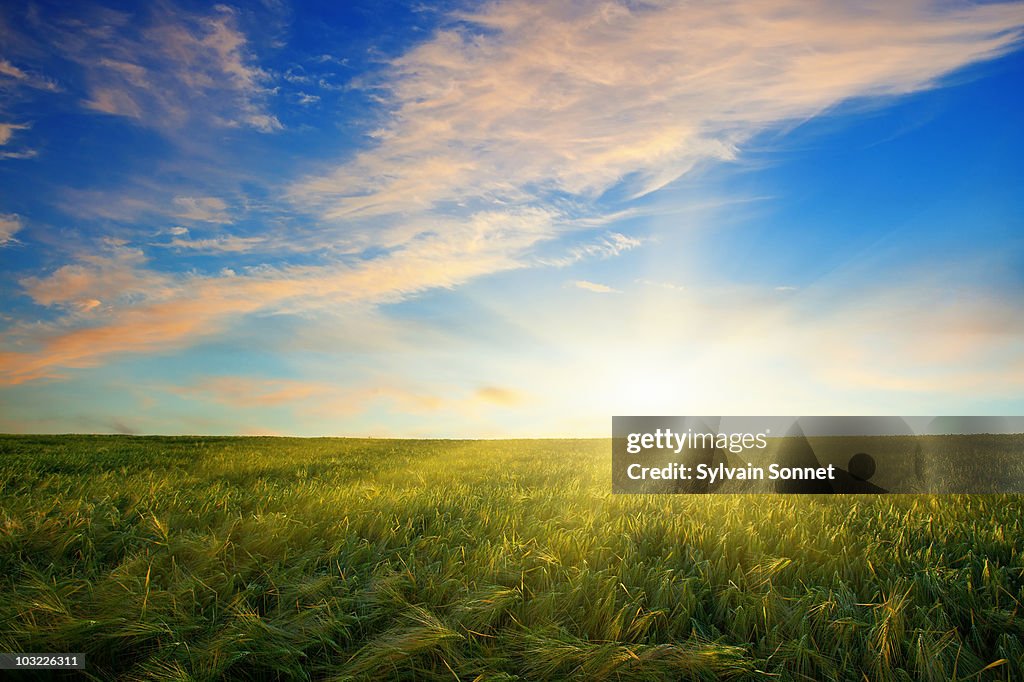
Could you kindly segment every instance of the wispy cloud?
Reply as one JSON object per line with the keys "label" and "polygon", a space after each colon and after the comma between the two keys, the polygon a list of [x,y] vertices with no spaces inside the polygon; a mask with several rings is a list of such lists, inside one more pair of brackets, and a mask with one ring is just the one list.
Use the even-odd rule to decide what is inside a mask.
{"label": "wispy cloud", "polygon": [[[909,403],[923,410],[963,410],[984,400],[1016,398],[1024,388],[1024,323],[1012,311],[1019,307],[1018,294],[968,285],[952,296],[926,275],[900,285],[852,286],[840,281],[802,291],[802,296],[779,296],[764,286],[688,287],[686,291],[652,290],[601,298],[600,307],[581,306],[577,311],[558,306],[532,311],[532,323],[551,350],[532,373],[531,388],[546,405],[570,406],[581,418],[591,414],[588,431],[601,432],[597,415],[630,411],[647,414],[672,404],[679,412],[707,410],[744,412],[762,410],[767,395],[778,410],[805,411],[812,407],[840,412],[905,409]],[[541,420],[550,407],[537,407],[534,413]],[[945,273],[958,272],[955,263]]]}
{"label": "wispy cloud", "polygon": [[122,306],[130,306],[165,298],[174,291],[175,285],[172,277],[146,269],[146,259],[141,250],[111,244],[106,251],[82,256],[78,262],[60,267],[48,275],[40,277],[26,277],[20,282],[25,293],[38,305],[76,310],[92,310],[103,304]]}
{"label": "wispy cloud", "polygon": [[751,136],[781,122],[807,118],[854,97],[904,94],[934,86],[938,78],[966,64],[1000,54],[1016,44],[1024,17],[1024,5],[986,4],[957,9],[920,3],[872,2],[869,6],[758,0],[697,5],[660,2],[629,4],[502,1],[457,16],[460,22],[392,62],[381,86],[387,89],[392,114],[376,134],[376,145],[324,174],[309,177],[291,187],[294,199],[319,208],[326,219],[420,212],[451,202],[529,203],[560,193],[591,199],[624,182],[635,197],[665,186],[703,161],[733,161]]}
{"label": "wispy cloud", "polygon": [[[369,147],[291,185],[289,195],[296,206],[313,212],[322,225],[337,226],[338,241],[396,250],[418,242],[425,224],[444,234],[467,212],[485,210],[493,216],[541,207],[552,216],[547,233],[528,240],[537,245],[573,230],[592,229],[602,216],[630,209],[631,202],[680,178],[701,164],[740,160],[745,145],[763,131],[807,119],[857,98],[897,96],[938,86],[944,76],[964,66],[1002,54],[1017,44],[1024,21],[1024,4],[982,4],[958,8],[917,3],[874,2],[855,6],[782,0],[712,3],[567,3],[512,0],[453,15],[448,26],[391,63],[370,84],[382,94],[386,113]],[[636,238],[616,233],[557,258],[532,254],[532,264],[566,266],[586,257],[609,257],[637,246]],[[500,246],[506,234],[501,233],[483,238]],[[515,221],[492,221],[506,231]],[[521,249],[522,240],[510,240],[509,248]],[[458,259],[458,249],[441,256]],[[495,260],[508,268],[508,255]]]}
{"label": "wispy cloud", "polygon": [[19,80],[23,80],[27,78],[27,74],[9,62],[8,60],[0,59],[0,75]]}
{"label": "wispy cloud", "polygon": [[27,149],[19,151],[0,151],[0,159],[30,159],[38,157],[38,151],[34,149]]}
{"label": "wispy cloud", "polygon": [[[5,146],[10,142],[16,131],[29,129],[31,126],[28,124],[0,123],[0,146]],[[18,151],[0,150],[0,159],[23,159],[34,158],[39,153],[33,149],[23,149]]]}
{"label": "wispy cloud", "polygon": [[0,247],[9,243],[14,239],[14,235],[22,229],[23,225],[20,217],[16,214],[0,214]]}
{"label": "wispy cloud", "polygon": [[157,245],[170,248],[191,250],[212,253],[242,253],[255,250],[266,244],[266,240],[262,237],[242,237],[230,235],[220,237],[205,239],[176,238],[166,243],[161,243]]}
{"label": "wispy cloud", "polygon": [[[396,302],[427,289],[458,286],[475,277],[525,266],[521,256],[540,240],[550,237],[551,226],[544,213],[524,211],[516,215],[477,213],[442,233],[425,233],[402,248],[382,257],[349,265],[339,263],[316,266],[258,267],[239,274],[171,276],[145,267],[145,257],[137,250],[115,245],[109,254],[83,256],[78,263],[64,266],[47,276],[26,278],[21,285],[37,304],[75,311],[62,324],[45,328],[27,324],[6,334],[7,346],[28,349],[0,354],[0,383],[17,383],[52,376],[59,367],[92,367],[113,354],[165,351],[185,346],[225,329],[234,319],[258,311],[297,311],[336,305],[373,305]],[[83,301],[109,301],[113,296],[115,305],[101,307],[85,324],[80,318]]]}
{"label": "wispy cloud", "polygon": [[399,405],[404,411],[427,412],[440,408],[445,401],[430,393],[416,390],[385,380],[372,385],[343,387],[333,383],[276,378],[272,379],[243,376],[218,376],[206,379],[192,385],[169,387],[170,392],[193,399],[209,400],[229,408],[273,408],[284,407],[317,415],[335,417],[361,413],[382,401]]}
{"label": "wispy cloud", "polygon": [[371,380],[345,385],[335,383],[277,378],[266,378],[234,375],[211,377],[190,385],[166,387],[169,392],[194,400],[209,401],[229,409],[251,409],[286,410],[308,417],[334,419],[359,415],[381,409],[397,409],[403,414],[432,414],[460,415],[471,421],[483,413],[522,406],[527,398],[522,392],[505,386],[487,385],[472,388],[432,385],[428,390],[407,379],[378,375]]}
{"label": "wispy cloud", "polygon": [[[36,303],[66,316],[49,325],[23,324],[6,333],[0,361],[0,382],[17,383],[55,375],[64,368],[93,366],[119,354],[176,350],[226,329],[241,316],[267,311],[292,311],[338,305],[371,306],[400,301],[428,289],[459,286],[474,278],[538,264],[536,248],[571,229],[592,228],[608,210],[610,189],[628,198],[655,191],[705,162],[735,160],[753,135],[784,122],[805,119],[855,97],[897,95],[933,87],[945,73],[1008,50],[1020,36],[1024,5],[981,4],[958,10],[915,3],[876,2],[866,7],[778,0],[700,5],[654,2],[639,4],[502,2],[454,16],[448,27],[389,64],[375,85],[384,89],[385,114],[371,146],[289,186],[289,196],[346,256],[374,249],[374,258],[244,269],[233,275],[165,274],[132,252],[86,258],[21,284]],[[205,16],[156,11],[139,33],[128,15],[111,12],[66,29],[67,52],[87,73],[88,107],[162,129],[184,130],[197,116],[218,125],[273,130],[280,126],[268,109],[268,74],[259,68],[232,10],[220,7]],[[228,222],[227,204],[192,195],[171,203],[182,219],[213,223]],[[585,257],[611,257],[638,246],[637,239],[615,232],[570,251],[567,264]],[[188,241],[208,248],[235,243],[226,238]],[[610,292],[608,286],[579,280],[589,291]]]}
{"label": "wispy cloud", "polygon": [[185,196],[174,198],[173,203],[175,208],[173,214],[177,218],[188,221],[216,223],[230,223],[231,219],[227,212],[228,206],[224,200],[216,197],[198,197]]}
{"label": "wispy cloud", "polygon": [[888,291],[874,291],[862,300],[852,301],[818,320],[813,328],[803,322],[804,336],[816,351],[807,358],[823,379],[840,388],[881,391],[931,393],[960,396],[1013,395],[1024,389],[1024,324],[1011,311],[1020,303],[996,293],[963,292],[945,301],[939,291],[922,287]]}
{"label": "wispy cloud", "polygon": [[478,400],[504,406],[513,406],[522,403],[524,399],[523,395],[517,391],[508,388],[497,386],[483,386],[476,390],[475,396]]}
{"label": "wispy cloud", "polygon": [[205,223],[215,226],[232,223],[235,219],[235,207],[223,198],[211,196],[178,194],[183,190],[170,183],[151,182],[145,179],[131,178],[132,182],[123,187],[107,190],[86,190],[67,188],[61,191],[63,196],[58,205],[67,215],[80,219],[112,221],[138,226],[160,218],[186,223]]}
{"label": "wispy cloud", "polygon": [[606,285],[585,280],[577,280],[571,283],[575,287],[584,290],[596,293],[621,293],[620,291],[611,287]]}
{"label": "wispy cloud", "polygon": [[8,60],[0,58],[0,82],[4,78],[10,79],[18,84],[37,89],[52,92],[57,92],[61,89],[57,83],[51,79],[34,73],[27,72],[13,64]]}
{"label": "wispy cloud", "polygon": [[28,129],[30,127],[28,124],[0,123],[0,145],[6,145],[12,138],[15,131]]}
{"label": "wispy cloud", "polygon": [[249,127],[266,133],[283,128],[278,119],[266,109],[272,92],[269,86],[270,75],[258,66],[246,37],[237,26],[235,10],[219,4],[208,14],[194,14],[164,6],[155,5],[138,11],[149,15],[145,19],[126,13],[109,10],[96,11],[86,18],[65,21],[60,28],[60,48],[84,70],[88,93],[82,104],[92,111],[134,119],[142,125],[169,130],[180,130],[197,121],[227,127]]}
{"label": "wispy cloud", "polygon": [[642,244],[641,240],[615,232],[611,232],[593,241],[584,243],[571,247],[566,255],[553,258],[540,256],[537,260],[539,264],[558,267],[565,267],[586,259],[593,258],[607,259],[638,247]]}
{"label": "wispy cloud", "polygon": [[190,397],[204,397],[232,407],[262,407],[292,404],[332,394],[337,390],[334,386],[325,383],[280,379],[263,379],[241,376],[219,376],[206,379],[194,385],[172,388],[173,392]]}

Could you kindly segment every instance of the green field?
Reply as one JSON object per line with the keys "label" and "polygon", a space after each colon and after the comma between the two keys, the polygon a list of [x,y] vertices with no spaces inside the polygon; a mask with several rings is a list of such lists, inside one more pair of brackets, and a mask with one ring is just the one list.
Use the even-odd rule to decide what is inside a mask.
{"label": "green field", "polygon": [[926,497],[612,496],[609,441],[422,441],[327,439],[3,436],[0,447],[0,651],[84,652],[94,679],[435,679],[439,680],[632,679],[1024,679],[1024,498],[1017,496]]}

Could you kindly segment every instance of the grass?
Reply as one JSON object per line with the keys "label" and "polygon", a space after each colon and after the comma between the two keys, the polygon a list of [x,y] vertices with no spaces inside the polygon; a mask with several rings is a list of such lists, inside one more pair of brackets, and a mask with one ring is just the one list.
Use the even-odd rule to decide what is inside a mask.
{"label": "grass", "polygon": [[1024,498],[1017,496],[611,496],[609,441],[429,441],[237,438],[148,438],[113,436],[0,436],[0,651],[85,652],[92,679],[220,680],[311,679],[563,680],[763,679],[935,680],[1024,679]]}

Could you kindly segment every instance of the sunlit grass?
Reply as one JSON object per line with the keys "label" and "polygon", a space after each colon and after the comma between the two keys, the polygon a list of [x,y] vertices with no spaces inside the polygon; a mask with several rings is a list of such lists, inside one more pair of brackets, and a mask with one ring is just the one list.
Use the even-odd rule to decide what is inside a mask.
{"label": "sunlit grass", "polygon": [[1024,679],[1024,628],[1019,615],[1024,592],[1024,504],[1019,496],[924,497],[611,496],[609,443],[604,441],[522,441],[488,442],[90,437],[0,437],[0,650],[84,652],[95,679],[692,679]]}

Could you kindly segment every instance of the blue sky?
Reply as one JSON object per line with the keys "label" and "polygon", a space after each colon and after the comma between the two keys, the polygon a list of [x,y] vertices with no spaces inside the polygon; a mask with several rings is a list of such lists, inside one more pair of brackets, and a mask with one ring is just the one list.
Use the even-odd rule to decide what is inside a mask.
{"label": "blue sky", "polygon": [[1015,414],[1024,409],[1024,177],[1022,3],[870,3],[821,5],[784,0],[731,3],[284,3],[248,4],[4,3],[0,15],[0,431],[422,436],[605,435],[612,414]]}

